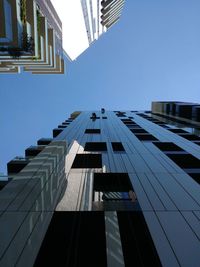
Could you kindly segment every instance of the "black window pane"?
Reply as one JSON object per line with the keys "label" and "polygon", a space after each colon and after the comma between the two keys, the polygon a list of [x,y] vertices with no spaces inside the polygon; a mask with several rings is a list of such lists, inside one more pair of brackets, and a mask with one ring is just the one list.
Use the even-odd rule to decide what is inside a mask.
{"label": "black window pane", "polygon": [[200,146],[200,142],[193,142],[196,144]]}
{"label": "black window pane", "polygon": [[115,114],[119,117],[127,117],[123,114]]}
{"label": "black window pane", "polygon": [[137,124],[132,121],[124,121],[126,122],[122,122],[126,125],[135,125]]}
{"label": "black window pane", "polygon": [[188,175],[190,175],[199,185],[200,183],[200,173],[188,173]]}
{"label": "black window pane", "polygon": [[165,151],[184,151],[184,150],[175,144],[171,142],[154,142],[154,145],[158,147],[160,150]]}
{"label": "black window pane", "polygon": [[142,127],[141,127],[137,124],[130,124],[132,125],[127,125],[127,128],[132,129],[142,129]]}
{"label": "black window pane", "polygon": [[172,160],[178,165],[182,168],[190,168],[188,169],[196,168],[200,168],[200,160],[193,156],[194,155],[186,154],[168,154],[168,157]]}
{"label": "black window pane", "polygon": [[37,258],[33,267],[49,266],[70,267],[74,266],[79,267],[87,266],[88,267],[107,267],[106,249],[104,212],[93,212],[55,212],[52,219],[44,240],[41,247]]}
{"label": "black window pane", "polygon": [[143,215],[142,212],[130,211],[124,211],[120,212],[117,212],[120,233],[122,245],[123,254],[126,267],[151,267],[149,266],[158,267],[162,267],[161,263],[156,250],[150,234]]}
{"label": "black window pane", "polygon": [[131,132],[136,133],[149,133],[147,131],[141,128],[137,129],[136,127],[135,129],[131,129],[130,128]]}
{"label": "black window pane", "polygon": [[187,131],[180,129],[170,129],[168,130],[174,133],[189,133]]}
{"label": "black window pane", "polygon": [[87,134],[100,134],[100,129],[86,129],[85,132]]}
{"label": "black window pane", "polygon": [[144,141],[154,141],[159,140],[157,138],[150,134],[135,134],[135,135],[139,140]]}
{"label": "black window pane", "polygon": [[125,151],[125,150],[121,142],[111,142],[113,150],[114,151]]}
{"label": "black window pane", "polygon": [[125,123],[126,122],[132,122],[132,120],[130,119],[121,119],[121,121]]}
{"label": "black window pane", "polygon": [[127,173],[95,173],[94,176],[94,187],[93,187],[95,191],[108,191],[106,192],[113,191],[124,192],[126,191],[133,190],[133,188],[128,175]]}
{"label": "black window pane", "polygon": [[192,134],[180,134],[178,135],[188,140],[200,140],[200,137],[197,136]]}
{"label": "black window pane", "polygon": [[102,168],[102,155],[100,154],[77,154],[72,165],[72,168]]}
{"label": "black window pane", "polygon": [[85,146],[84,150],[87,151],[107,151],[107,147],[106,142],[87,142],[85,145]]}

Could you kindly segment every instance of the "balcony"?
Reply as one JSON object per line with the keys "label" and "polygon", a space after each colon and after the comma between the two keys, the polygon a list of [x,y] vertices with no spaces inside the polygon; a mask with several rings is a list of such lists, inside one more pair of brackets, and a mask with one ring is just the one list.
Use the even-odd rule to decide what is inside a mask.
{"label": "balcony", "polygon": [[94,173],[94,177],[93,198],[93,202],[92,209],[96,211],[113,211],[136,210],[140,210],[140,207],[136,195],[134,191],[128,175],[127,173]]}
{"label": "balcony", "polygon": [[66,125],[58,125],[58,128],[60,129],[64,129],[68,126]]}
{"label": "balcony", "polygon": [[47,145],[51,143],[53,139],[51,138],[42,138],[37,141],[37,145]]}
{"label": "balcony", "polygon": [[1,174],[0,175],[0,190],[2,190],[8,183],[11,179],[8,179],[8,176]]}
{"label": "balcony", "polygon": [[8,175],[15,174],[19,173],[30,161],[31,160],[21,157],[15,157],[14,159],[7,163],[7,169]]}
{"label": "balcony", "polygon": [[25,156],[28,157],[34,157],[38,155],[45,147],[45,145],[41,145],[39,146],[31,146],[25,150]]}
{"label": "balcony", "polygon": [[60,128],[56,128],[54,129],[53,130],[53,138],[57,137],[57,136],[64,130]]}
{"label": "balcony", "polygon": [[194,108],[194,106],[198,106],[198,104],[192,103],[177,103],[175,109],[175,115],[179,117],[188,119],[192,119],[192,112]]}

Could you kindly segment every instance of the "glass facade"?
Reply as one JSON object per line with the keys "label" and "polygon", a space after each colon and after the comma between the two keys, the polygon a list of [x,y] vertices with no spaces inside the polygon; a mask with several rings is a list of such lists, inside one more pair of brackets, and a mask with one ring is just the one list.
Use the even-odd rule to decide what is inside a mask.
{"label": "glass facade", "polygon": [[[199,267],[200,257],[199,251],[200,243],[200,196],[199,192],[200,152],[198,141],[185,138],[188,132],[189,124],[176,122],[170,118],[160,116],[149,111],[104,111],[78,112],[61,124],[65,126],[60,128],[53,140],[44,138],[38,140],[37,146],[31,147],[26,150],[26,158],[29,162],[21,169],[9,175],[11,180],[0,192],[0,208],[2,213],[0,217],[0,229],[8,229],[10,234],[4,235],[2,241],[0,265],[5,266],[43,266],[47,266],[52,263],[57,266],[143,266],[147,267],[152,266],[174,267],[187,266]],[[16,162],[11,162],[8,168],[15,167]]]}

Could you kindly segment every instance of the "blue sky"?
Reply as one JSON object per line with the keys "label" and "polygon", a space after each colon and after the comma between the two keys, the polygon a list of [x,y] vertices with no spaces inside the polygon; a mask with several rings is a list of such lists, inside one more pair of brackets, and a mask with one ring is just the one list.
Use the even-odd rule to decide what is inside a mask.
{"label": "blue sky", "polygon": [[53,128],[68,117],[73,110],[86,110],[99,109],[103,107],[109,110],[124,109],[150,109],[151,101],[160,100],[175,100],[196,102],[200,103],[200,0],[126,0],[122,16],[120,22],[114,26],[74,62],[68,62],[65,75],[35,75],[24,73],[20,75],[0,75],[0,125],[1,129],[0,148],[0,172],[6,173],[6,163],[17,155],[24,155],[25,148],[35,144],[40,137],[51,137]]}

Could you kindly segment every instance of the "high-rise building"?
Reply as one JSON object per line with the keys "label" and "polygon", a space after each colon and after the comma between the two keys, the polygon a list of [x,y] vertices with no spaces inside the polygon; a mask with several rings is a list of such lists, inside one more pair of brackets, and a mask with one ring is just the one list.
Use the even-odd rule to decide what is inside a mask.
{"label": "high-rise building", "polygon": [[[54,129],[52,139],[43,138],[38,141],[37,146],[33,146],[26,149],[24,158],[17,158],[8,163],[8,175],[11,180],[0,192],[0,229],[1,233],[0,250],[0,266],[36,266],[73,266],[102,267],[106,266],[171,267],[199,267],[200,259],[200,134],[198,123],[181,120],[173,115],[163,114],[162,104],[153,102],[152,111],[104,111],[76,112]],[[164,102],[173,106],[176,102]],[[181,117],[187,116],[182,112]],[[195,111],[199,107],[195,104]]]}
{"label": "high-rise building", "polygon": [[75,59],[84,51],[96,40],[104,33],[113,25],[119,20],[124,4],[124,0],[68,0],[70,1],[62,0],[58,1],[56,0],[52,0],[52,4],[53,3],[63,23],[63,46],[66,53],[71,60]]}
{"label": "high-rise building", "polygon": [[125,0],[58,0],[0,0],[0,73],[18,73],[22,70],[38,74],[64,74],[64,57],[67,56],[70,60],[74,60],[115,23],[119,20]]}
{"label": "high-rise building", "polygon": [[22,66],[25,71],[31,72],[34,74],[46,74],[50,73],[55,74],[64,73],[64,64],[62,42],[62,24],[50,0],[0,0],[0,73],[19,73]]}

